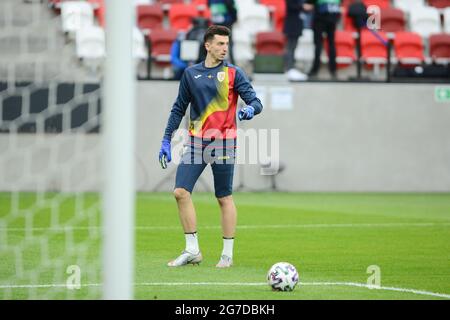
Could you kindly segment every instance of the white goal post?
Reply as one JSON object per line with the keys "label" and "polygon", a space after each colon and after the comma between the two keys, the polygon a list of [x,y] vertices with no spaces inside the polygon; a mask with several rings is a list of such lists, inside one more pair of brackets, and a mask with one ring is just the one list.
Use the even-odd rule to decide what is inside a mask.
{"label": "white goal post", "polygon": [[107,0],[106,21],[106,35],[107,51],[104,85],[104,97],[105,105],[103,116],[105,156],[104,163],[105,184],[103,208],[104,218],[104,235],[103,264],[104,278],[103,299],[133,299],[134,223],[135,189],[134,170],[135,96],[134,88],[135,76],[135,70],[132,55],[132,28],[134,24],[134,5],[129,1]]}

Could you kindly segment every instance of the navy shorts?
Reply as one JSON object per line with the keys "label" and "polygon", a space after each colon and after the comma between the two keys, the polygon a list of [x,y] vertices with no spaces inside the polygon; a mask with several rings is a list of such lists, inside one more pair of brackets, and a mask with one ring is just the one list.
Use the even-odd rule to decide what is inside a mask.
{"label": "navy shorts", "polygon": [[232,194],[236,144],[234,140],[221,140],[207,141],[196,138],[190,137],[190,142],[185,145],[180,164],[178,166],[176,174],[175,188],[183,188],[192,193],[195,185],[198,179],[207,165],[211,165],[214,181],[215,197],[221,198]]}

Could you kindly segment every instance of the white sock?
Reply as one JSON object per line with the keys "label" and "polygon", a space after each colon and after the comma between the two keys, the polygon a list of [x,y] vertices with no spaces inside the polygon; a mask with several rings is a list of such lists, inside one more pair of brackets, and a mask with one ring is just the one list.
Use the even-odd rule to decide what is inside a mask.
{"label": "white sock", "polygon": [[223,237],[223,248],[222,255],[225,255],[231,258],[233,257],[233,250],[234,238],[227,238]]}
{"label": "white sock", "polygon": [[197,254],[199,251],[199,247],[197,235],[197,232],[193,232],[195,233],[185,233],[186,246],[185,250],[193,254]]}

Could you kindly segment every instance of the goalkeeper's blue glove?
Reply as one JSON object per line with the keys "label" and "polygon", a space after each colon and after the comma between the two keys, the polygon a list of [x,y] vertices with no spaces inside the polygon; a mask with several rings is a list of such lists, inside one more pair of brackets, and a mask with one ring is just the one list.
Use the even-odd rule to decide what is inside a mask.
{"label": "goalkeeper's blue glove", "polygon": [[247,106],[245,107],[240,109],[238,113],[238,117],[240,121],[245,120],[250,120],[254,117],[254,113],[255,109],[251,106]]}
{"label": "goalkeeper's blue glove", "polygon": [[170,140],[164,139],[163,139],[161,147],[159,154],[159,161],[161,165],[162,168],[165,169],[167,168],[167,162],[171,162],[171,145]]}

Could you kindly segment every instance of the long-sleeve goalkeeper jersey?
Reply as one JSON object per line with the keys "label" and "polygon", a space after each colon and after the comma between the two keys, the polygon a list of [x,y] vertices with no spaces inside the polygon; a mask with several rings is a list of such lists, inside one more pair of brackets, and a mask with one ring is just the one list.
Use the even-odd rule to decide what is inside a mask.
{"label": "long-sleeve goalkeeper jersey", "polygon": [[186,112],[187,106],[191,106],[190,111],[189,134],[191,136],[206,139],[235,139],[237,134],[236,129],[236,113],[238,94],[246,104],[252,106],[255,110],[255,115],[261,112],[263,107],[252,86],[244,73],[240,68],[224,61],[217,66],[212,68],[205,67],[204,62],[188,67],[184,72],[180,83],[178,96],[172,108],[166,129],[165,128],[164,138],[170,140],[174,131],[177,130]]}

